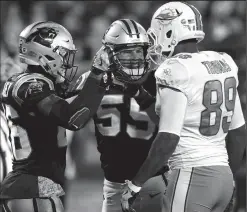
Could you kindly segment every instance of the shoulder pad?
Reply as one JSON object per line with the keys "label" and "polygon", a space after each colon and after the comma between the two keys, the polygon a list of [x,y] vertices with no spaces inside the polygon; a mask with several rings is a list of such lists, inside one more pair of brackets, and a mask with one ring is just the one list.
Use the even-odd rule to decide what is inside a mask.
{"label": "shoulder pad", "polygon": [[171,59],[168,59],[159,66],[155,73],[156,83],[159,85],[157,86],[166,87],[170,87],[181,91],[184,92],[188,85],[189,79],[189,74],[187,69],[178,59],[174,58],[169,58]]}
{"label": "shoulder pad", "polygon": [[224,52],[219,52],[219,54],[221,54],[223,58],[226,62],[227,63],[229,64],[232,70],[238,72],[238,68],[235,62],[232,57],[228,54]]}
{"label": "shoulder pad", "polygon": [[4,84],[3,91],[2,89],[2,94],[1,96],[3,99],[4,100],[8,97],[11,92],[16,81],[26,75],[28,74],[26,73],[18,73],[16,74],[15,74],[8,79],[7,80]]}
{"label": "shoulder pad", "polygon": [[29,73],[27,74],[22,76],[17,79],[13,85],[11,93],[12,98],[20,105],[23,103],[23,99],[29,95],[39,92],[43,92],[43,88],[46,87],[50,90],[53,91],[54,89],[54,84],[51,80],[44,76],[40,74],[36,73]]}

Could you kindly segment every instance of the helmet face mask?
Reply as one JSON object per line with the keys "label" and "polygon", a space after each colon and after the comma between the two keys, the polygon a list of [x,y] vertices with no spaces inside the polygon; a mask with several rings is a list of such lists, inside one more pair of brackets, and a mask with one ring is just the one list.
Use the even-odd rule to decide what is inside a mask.
{"label": "helmet face mask", "polygon": [[78,66],[75,66],[74,63],[75,58],[77,50],[70,50],[61,46],[57,48],[56,52],[58,53],[62,60],[61,68],[62,69],[58,70],[57,74],[62,77],[62,78],[68,82],[74,81],[73,80],[77,72],[78,68]]}
{"label": "helmet face mask", "polygon": [[158,45],[157,37],[152,31],[152,29],[149,29],[147,33],[148,33],[149,40],[151,44],[150,48],[148,50],[148,56],[150,59],[152,63],[151,66],[155,69],[168,57],[162,54],[162,47],[159,43]]}
{"label": "helmet face mask", "polygon": [[185,40],[194,39],[198,42],[202,41],[204,39],[205,33],[203,32],[203,28],[201,15],[197,9],[193,6],[186,3],[178,2],[170,2],[161,6],[154,14],[152,18],[151,25],[148,31],[149,38],[152,45],[149,50],[150,58],[154,64],[158,65],[167,58],[171,57],[173,55],[175,47],[179,44],[178,43]]}
{"label": "helmet face mask", "polygon": [[112,64],[116,70],[114,74],[115,79],[126,84],[136,84],[140,83],[145,80],[147,74],[149,69],[149,60],[147,57],[147,50],[149,46],[148,36],[144,28],[139,24],[132,20],[128,19],[124,19],[122,20],[118,20],[112,23],[110,27],[106,31],[103,37],[102,42],[104,45],[110,47],[112,56]]}
{"label": "helmet face mask", "polygon": [[146,65],[144,50],[144,48],[145,47],[136,45],[132,47],[128,47],[124,48],[124,47],[116,52],[116,59],[118,64],[119,70],[122,74],[122,80],[120,75],[115,76],[120,78],[121,81],[126,81],[134,83],[135,82],[142,78],[146,73],[147,72]]}
{"label": "helmet face mask", "polygon": [[62,26],[56,23],[52,22],[37,22],[28,26],[21,32],[19,42],[19,57],[21,62],[26,64],[31,65],[41,66],[46,73],[55,78],[56,82],[64,82],[68,83],[72,81],[77,71],[78,67],[74,65],[74,61],[77,50],[75,48],[72,37],[68,31]]}

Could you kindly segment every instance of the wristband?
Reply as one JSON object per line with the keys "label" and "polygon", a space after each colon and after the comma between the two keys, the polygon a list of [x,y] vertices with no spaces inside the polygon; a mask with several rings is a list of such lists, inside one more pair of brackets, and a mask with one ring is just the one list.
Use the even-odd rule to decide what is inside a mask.
{"label": "wristband", "polygon": [[127,180],[125,181],[130,189],[136,193],[138,193],[141,189],[143,187],[139,187],[133,184],[131,181]]}

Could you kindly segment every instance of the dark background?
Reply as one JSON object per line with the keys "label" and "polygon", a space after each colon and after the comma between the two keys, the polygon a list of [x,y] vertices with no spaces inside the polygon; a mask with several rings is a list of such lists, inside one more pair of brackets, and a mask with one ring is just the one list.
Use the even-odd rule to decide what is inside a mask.
{"label": "dark background", "polygon": [[[101,46],[101,40],[105,31],[111,23],[117,19],[124,18],[130,18],[135,20],[148,29],[153,13],[162,5],[168,1],[78,1],[36,1],[26,0],[24,1],[1,1],[1,81],[3,82],[12,73],[21,70],[13,64],[19,64],[17,56],[18,36],[22,29],[33,22],[47,20],[54,21],[66,27],[74,37],[74,41],[78,51],[76,58],[76,63],[79,64],[79,74],[89,69],[90,63],[94,55]],[[209,50],[222,51],[231,55],[239,67],[239,92],[243,109],[246,116],[246,17],[246,1],[190,1],[201,13],[203,18],[204,28],[206,35],[204,41],[200,43],[200,50]],[[93,133],[93,125],[91,121],[85,129],[81,130],[74,135],[68,132],[69,140],[73,140],[70,150],[71,150],[75,163],[69,158],[67,173],[68,179],[75,178],[79,180],[69,184],[69,198],[67,202],[69,210],[74,212],[83,211],[95,212],[100,210],[102,198],[102,186],[103,176],[100,167],[99,158]]]}

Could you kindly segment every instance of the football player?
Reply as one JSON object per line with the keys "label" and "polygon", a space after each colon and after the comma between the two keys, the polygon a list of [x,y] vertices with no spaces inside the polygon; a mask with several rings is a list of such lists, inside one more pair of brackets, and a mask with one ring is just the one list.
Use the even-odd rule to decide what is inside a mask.
{"label": "football player", "polygon": [[[130,19],[115,20],[106,31],[102,39],[103,47],[107,47],[112,50],[113,60],[112,68],[116,71],[111,75],[113,82],[109,89],[104,96],[99,108],[94,118],[95,129],[95,133],[100,154],[101,166],[104,172],[103,197],[103,201],[102,212],[122,212],[120,199],[122,193],[127,185],[124,179],[130,179],[134,177],[143,162],[147,156],[149,149],[157,132],[157,127],[144,110],[155,103],[155,98],[156,88],[154,74],[149,72],[149,62],[146,57],[149,44],[148,36],[145,29],[138,23]],[[166,187],[166,179],[164,174],[169,168],[165,164],[145,183],[134,207],[137,212],[161,212],[163,209],[164,199],[163,199]],[[85,79],[88,73],[83,74],[75,87],[77,89],[83,86],[83,79]],[[147,92],[144,87],[149,91]]]}
{"label": "football player", "polygon": [[0,122],[1,126],[0,133],[0,155],[0,183],[2,182],[4,178],[12,169],[12,157],[10,144],[8,136],[9,132],[8,133],[8,128],[7,121],[2,109],[2,107],[0,104]]}
{"label": "football player", "polygon": [[[0,123],[1,127],[0,132],[0,177],[0,183],[2,182],[4,178],[12,169],[12,161],[11,144],[9,138],[9,131],[6,117],[5,117],[3,109],[2,104],[0,104]],[[14,60],[10,58],[6,58],[1,65],[1,69],[0,76],[1,74],[0,81],[0,90],[2,91],[3,86],[6,81],[10,76],[12,74],[19,72],[23,71],[22,70],[17,64],[15,64]]]}
{"label": "football player", "polygon": [[107,79],[102,80],[103,74],[107,71],[109,63],[99,63],[100,59],[98,58],[105,54],[106,49],[102,49],[96,56],[93,62],[90,74],[83,88],[75,99],[69,104],[64,98],[68,98],[67,89],[74,77],[78,67],[74,65],[74,58],[77,51],[70,33],[62,25],[52,22],[36,22],[26,27],[20,34],[19,41],[19,57],[21,62],[27,64],[27,68],[24,72],[15,74],[7,80],[4,86],[2,94],[3,107],[9,130],[9,134],[13,155],[13,171],[8,174],[2,183],[0,190],[0,198],[2,201],[5,212],[60,212],[64,211],[62,202],[60,198],[65,194],[64,189],[64,171],[65,167],[67,143],[65,129],[76,131],[82,128],[95,113],[101,101],[107,86]]}
{"label": "football player", "polygon": [[[195,7],[189,4],[180,2],[169,2],[160,7],[153,15],[150,28],[148,33],[154,44],[150,49],[150,54],[159,66],[155,73],[157,87],[156,112],[160,118],[158,133],[152,145],[147,158],[132,181],[127,181],[128,186],[125,190],[121,200],[124,212],[132,210],[131,205],[142,186],[168,159],[171,170],[168,179],[168,185],[166,195],[166,212],[190,212],[194,211],[207,212],[221,212],[225,210],[232,196],[233,190],[233,177],[240,166],[245,146],[245,123],[237,89],[238,83],[238,68],[229,54],[212,51],[198,51],[197,43],[204,39],[204,35],[201,15]],[[225,138],[228,133],[229,140],[226,144]]]}

